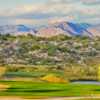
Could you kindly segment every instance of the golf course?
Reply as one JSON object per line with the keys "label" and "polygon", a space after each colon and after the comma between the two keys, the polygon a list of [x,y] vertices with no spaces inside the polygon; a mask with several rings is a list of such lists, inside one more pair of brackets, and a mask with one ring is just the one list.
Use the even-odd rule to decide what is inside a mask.
{"label": "golf course", "polygon": [[77,84],[69,83],[70,84],[61,83],[63,84],[59,83],[61,84],[57,83],[45,83],[41,82],[43,83],[39,82],[41,83],[37,82],[39,83],[32,82],[14,81],[0,81],[0,84],[3,85],[2,89],[0,91],[0,96],[13,96],[17,97],[15,96],[22,97],[28,99],[37,99],[56,97],[78,97],[79,95],[79,97],[83,96],[81,97],[85,96],[83,97],[90,96],[99,96],[100,92],[100,85],[86,84]]}
{"label": "golf course", "polygon": [[[99,99],[100,93],[100,37],[96,37],[93,41],[87,37],[70,37],[63,35],[61,35],[49,38],[44,38],[30,35],[24,36],[1,35],[0,40],[1,38],[0,47],[0,96],[0,100],[24,100],[22,99],[31,100],[35,99],[50,100],[84,100],[84,98],[80,98],[83,97],[96,97],[92,100]],[[85,81],[85,83],[83,82],[78,82],[81,81]],[[89,99],[85,99],[86,100],[90,99],[91,100],[91,98],[87,98]]]}

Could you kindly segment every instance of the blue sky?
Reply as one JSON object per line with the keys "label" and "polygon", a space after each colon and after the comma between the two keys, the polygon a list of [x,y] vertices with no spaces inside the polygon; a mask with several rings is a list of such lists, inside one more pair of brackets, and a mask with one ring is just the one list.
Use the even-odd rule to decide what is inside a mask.
{"label": "blue sky", "polygon": [[36,25],[41,25],[55,23],[61,21],[71,21],[89,23],[97,24],[99,23],[100,25],[100,0],[0,0],[0,25],[11,24],[19,24]]}

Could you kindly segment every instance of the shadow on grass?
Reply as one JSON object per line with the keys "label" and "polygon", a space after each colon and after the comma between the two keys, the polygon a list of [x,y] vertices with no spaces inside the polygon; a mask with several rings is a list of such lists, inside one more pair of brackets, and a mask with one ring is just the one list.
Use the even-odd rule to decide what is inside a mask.
{"label": "shadow on grass", "polygon": [[92,91],[96,91],[100,92],[100,89],[96,89]]}

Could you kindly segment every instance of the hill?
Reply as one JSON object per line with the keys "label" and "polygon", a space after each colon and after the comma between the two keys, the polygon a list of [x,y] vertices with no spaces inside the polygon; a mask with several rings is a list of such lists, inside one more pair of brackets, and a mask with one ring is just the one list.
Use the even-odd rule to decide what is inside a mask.
{"label": "hill", "polygon": [[10,63],[14,64],[18,63],[24,64],[28,64],[50,65],[56,65],[56,64],[60,65],[70,63],[78,63],[83,64],[89,59],[94,59],[94,61],[97,57],[99,61],[100,57],[100,38],[91,39],[87,37],[69,37],[65,35],[59,35],[54,37],[48,38],[44,38],[30,35],[24,36],[15,36],[5,35],[1,35],[0,38],[0,57],[1,63],[10,64]]}

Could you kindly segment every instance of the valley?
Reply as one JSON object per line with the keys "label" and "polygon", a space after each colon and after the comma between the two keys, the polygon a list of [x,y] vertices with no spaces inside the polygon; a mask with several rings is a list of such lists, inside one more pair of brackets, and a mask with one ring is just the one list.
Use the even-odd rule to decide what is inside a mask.
{"label": "valley", "polygon": [[[80,84],[81,83],[75,84],[71,82],[75,81],[80,80],[87,81],[95,81],[97,82],[97,84],[100,79],[99,67],[100,65],[100,38],[98,37],[92,38],[85,36],[74,36],[72,37],[61,34],[59,35],[47,38],[48,37],[40,37],[28,34],[29,35],[18,35],[16,36],[8,34],[1,34],[0,37],[0,82],[1,86],[0,90],[1,97],[3,96],[6,98],[5,96],[9,96],[26,98],[31,99],[39,98],[62,97],[69,97],[81,96],[85,97],[86,96],[90,96],[93,94],[98,95],[100,91],[99,92],[100,85],[92,84],[89,83],[85,84],[84,83]],[[86,93],[84,92],[87,91]]]}

